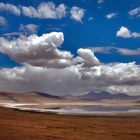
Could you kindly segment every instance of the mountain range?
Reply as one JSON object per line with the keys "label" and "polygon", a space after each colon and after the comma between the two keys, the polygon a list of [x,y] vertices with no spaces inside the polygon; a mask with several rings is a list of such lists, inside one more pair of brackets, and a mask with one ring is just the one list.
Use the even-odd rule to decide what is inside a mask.
{"label": "mountain range", "polygon": [[28,102],[37,103],[35,102],[40,103],[46,102],[51,100],[55,101],[62,100],[93,100],[93,101],[96,100],[105,100],[103,99],[112,100],[127,100],[136,99],[140,99],[140,96],[130,96],[126,94],[122,93],[114,94],[112,94],[108,92],[105,91],[103,92],[98,93],[94,92],[89,92],[88,94],[79,96],[64,96],[62,97],[58,96],[45,93],[37,92],[20,93],[1,92],[0,93],[0,101],[1,103],[8,102],[12,102],[23,103],[25,102],[30,103]]}
{"label": "mountain range", "polygon": [[46,102],[46,101],[51,99],[52,100],[56,100],[61,99],[61,97],[48,94],[39,92],[35,92],[21,93],[4,92],[3,92],[0,92],[0,102],[14,102],[23,103],[25,102],[29,103],[27,102],[31,103],[30,102],[34,103],[39,102],[37,103],[45,102]]}
{"label": "mountain range", "polygon": [[89,92],[89,93],[85,95],[79,96],[80,99],[91,100],[97,100],[108,99],[113,100],[114,99],[119,100],[123,99],[122,100],[128,99],[126,100],[131,99],[140,99],[140,96],[131,96],[124,93],[112,94],[108,92],[104,91],[99,93],[93,92]]}

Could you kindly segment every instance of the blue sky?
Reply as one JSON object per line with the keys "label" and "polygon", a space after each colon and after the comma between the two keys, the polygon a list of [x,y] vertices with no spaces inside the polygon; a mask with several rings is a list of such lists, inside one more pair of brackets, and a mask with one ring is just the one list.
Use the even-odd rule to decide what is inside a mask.
{"label": "blue sky", "polygon": [[[32,18],[22,15],[18,16],[6,10],[0,9],[0,15],[6,19],[6,23],[0,26],[0,35],[2,36],[7,33],[18,32],[21,25],[34,24],[38,26],[38,30],[37,30],[36,34],[40,35],[43,33],[48,33],[54,31],[59,31],[64,32],[65,40],[62,46],[62,49],[71,51],[75,55],[78,48],[97,47],[109,47],[126,48],[134,50],[140,47],[140,37],[135,38],[131,38],[116,37],[116,33],[121,26],[127,27],[130,31],[140,33],[140,17],[132,16],[131,18],[128,12],[140,6],[140,0],[131,1],[133,0],[115,0],[113,1],[109,0],[105,0],[100,2],[96,0],[68,0],[70,1],[63,0],[55,1],[57,0],[52,1],[30,0],[23,1],[15,0],[0,0],[5,4],[9,3],[14,5],[18,7],[21,6],[31,6],[36,7],[43,2],[53,2],[57,6],[61,4],[65,4],[69,9],[74,6],[79,7],[85,10],[84,15],[81,20],[81,23],[75,20],[70,18],[70,14],[69,10],[65,17],[58,19],[36,18]],[[135,61],[140,65],[140,54],[136,55],[126,55],[120,54],[115,52],[107,54],[97,52],[96,54],[100,60],[104,63],[115,62],[130,62]],[[0,67],[12,67],[17,65],[17,63],[0,53]],[[116,13],[116,16],[109,19],[105,16],[111,13]]]}
{"label": "blue sky", "polygon": [[66,95],[64,94],[81,95],[93,91],[98,92],[107,91],[113,94],[124,93],[131,95],[139,95],[140,85],[140,0],[131,1],[133,0],[58,0],[49,1],[33,0],[1,0],[0,3],[0,91],[23,92],[35,91],[48,93],[56,95]]}

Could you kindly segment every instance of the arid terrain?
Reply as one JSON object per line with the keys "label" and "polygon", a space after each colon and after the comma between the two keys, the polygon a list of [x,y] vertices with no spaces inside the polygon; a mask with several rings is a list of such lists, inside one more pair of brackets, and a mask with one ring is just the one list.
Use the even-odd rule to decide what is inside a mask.
{"label": "arid terrain", "polygon": [[140,113],[136,112],[130,112],[129,114],[113,115],[109,116],[104,114],[100,115],[96,114],[92,115],[86,115],[78,114],[80,115],[72,114],[67,115],[62,114],[58,114],[54,112],[47,112],[43,111],[43,113],[39,113],[38,111],[34,111],[29,109],[23,109],[24,107],[41,109],[45,109],[48,107],[56,108],[61,107],[66,107],[66,106],[70,107],[74,106],[77,107],[82,105],[86,106],[93,105],[97,106],[98,105],[102,105],[107,107],[110,106],[115,107],[120,105],[124,107],[129,105],[132,106],[139,106],[139,99],[126,99],[128,100],[121,99],[113,100],[115,99],[92,100],[88,100],[80,99],[72,97],[60,97],[47,94],[37,93],[36,92],[17,94],[19,93],[7,93],[1,92],[0,95],[0,136],[0,140],[140,140]]}
{"label": "arid terrain", "polygon": [[53,114],[39,113],[35,113],[18,111],[13,109],[0,108],[0,140],[29,140],[33,139],[40,140],[139,140],[140,138],[140,118],[109,118],[82,116],[70,116]]}

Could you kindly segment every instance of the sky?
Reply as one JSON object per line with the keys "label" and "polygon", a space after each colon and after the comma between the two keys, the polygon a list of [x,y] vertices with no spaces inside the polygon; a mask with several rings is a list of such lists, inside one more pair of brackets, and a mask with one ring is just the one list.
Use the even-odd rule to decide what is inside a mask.
{"label": "sky", "polygon": [[139,95],[140,86],[140,0],[131,1],[133,0],[82,0],[54,0],[50,1],[46,0],[42,1],[43,0],[0,0],[0,91],[6,91],[21,92],[36,91],[59,95],[71,94],[74,95],[80,95],[85,94],[91,91],[101,92],[102,91],[107,91],[113,94],[124,93],[131,95]]}

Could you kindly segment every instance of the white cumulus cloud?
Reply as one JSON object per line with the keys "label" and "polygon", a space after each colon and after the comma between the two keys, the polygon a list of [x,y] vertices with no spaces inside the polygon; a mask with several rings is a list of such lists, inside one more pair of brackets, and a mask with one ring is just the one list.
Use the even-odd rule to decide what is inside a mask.
{"label": "white cumulus cloud", "polygon": [[71,18],[75,20],[75,21],[82,22],[82,18],[84,17],[85,11],[84,9],[77,7],[72,7],[71,12]]}
{"label": "white cumulus cloud", "polygon": [[6,3],[7,4],[0,2],[0,10],[7,11],[11,12],[12,13],[19,16],[21,13],[21,12],[20,8],[12,4]]}
{"label": "white cumulus cloud", "polygon": [[140,33],[135,32],[131,32],[127,27],[122,26],[117,32],[116,35],[117,37],[130,38],[136,38],[140,37]]}
{"label": "white cumulus cloud", "polygon": [[19,38],[16,40],[14,40],[10,41],[4,38],[0,38],[0,44],[1,46],[0,51],[8,55],[13,59],[16,61],[24,63],[28,63],[32,65],[38,66],[42,66],[55,67],[55,63],[56,65],[56,67],[62,67],[58,65],[66,66],[64,65],[69,65],[69,59],[73,58],[72,57],[72,55],[70,52],[66,51],[61,51],[57,48],[60,47],[64,40],[62,32],[53,32],[49,34],[43,34],[42,36],[32,35],[28,37]]}
{"label": "white cumulus cloud", "polygon": [[58,5],[57,5],[53,2],[43,2],[38,5],[39,6],[34,7],[30,5],[29,6],[19,5],[15,5],[7,3],[0,2],[0,11],[7,11],[14,14],[18,16],[23,15],[30,18],[48,19],[60,19],[65,17],[69,14],[67,13],[71,13],[71,18],[77,21],[82,22],[82,18],[84,17],[85,11],[84,9],[75,6],[71,8],[66,5],[62,3]]}
{"label": "white cumulus cloud", "polygon": [[84,49],[80,48],[80,50],[79,48],[77,52],[79,56],[80,56],[84,63],[84,66],[90,67],[95,66],[100,64],[100,62],[96,56],[95,56],[93,51],[90,49]]}
{"label": "white cumulus cloud", "polygon": [[130,95],[139,95],[140,86],[140,65],[138,65],[134,62],[126,63],[111,63],[105,64],[101,63],[97,57],[95,56],[94,51],[90,48],[82,48],[78,49],[77,53],[78,55],[74,57],[71,52],[65,51],[60,50],[59,48],[62,44],[64,40],[64,36],[62,32],[54,32],[47,34],[43,34],[42,36],[32,35],[28,37],[18,38],[15,40],[8,40],[4,38],[0,38],[0,52],[7,55],[18,62],[22,63],[21,67],[8,68],[4,68],[0,69],[0,91],[23,92],[33,91],[44,92],[51,94],[60,95],[72,94],[73,95],[79,95],[84,94],[91,91],[108,91],[114,94],[120,92],[126,93]]}
{"label": "white cumulus cloud", "polygon": [[114,64],[109,64],[91,67],[90,69],[82,68],[76,65],[70,66],[65,68],[59,69],[49,68],[51,69],[40,67],[36,67],[28,65],[24,65],[23,67],[18,67],[10,69],[1,69],[0,72],[0,90],[2,91],[6,91],[23,92],[34,91],[45,92],[57,95],[64,95],[68,94],[77,95],[84,94],[85,92],[94,91],[111,91],[112,93],[116,93],[121,92],[126,93],[130,95],[139,95],[140,73],[140,66],[135,64],[136,63],[118,63]]}
{"label": "white cumulus cloud", "polygon": [[44,18],[51,19],[58,19],[64,17],[66,15],[66,11],[67,7],[63,4],[61,4],[57,6],[52,2],[45,2],[47,3],[42,3],[36,8],[35,8],[31,6],[23,6],[21,7],[22,11],[22,14],[31,18],[42,18],[46,19]]}

